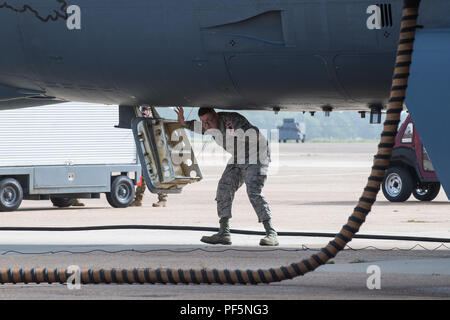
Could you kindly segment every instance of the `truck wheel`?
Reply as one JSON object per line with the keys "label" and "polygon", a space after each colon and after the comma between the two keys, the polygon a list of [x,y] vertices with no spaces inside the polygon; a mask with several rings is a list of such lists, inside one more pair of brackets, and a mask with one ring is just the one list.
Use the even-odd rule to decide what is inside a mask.
{"label": "truck wheel", "polygon": [[437,183],[431,183],[420,187],[413,190],[413,195],[417,200],[424,201],[431,201],[435,199],[439,193],[440,191],[441,186],[439,182],[435,182]]}
{"label": "truck wheel", "polygon": [[51,197],[50,199],[54,206],[62,208],[70,207],[71,206],[76,202],[76,198],[58,197]]}
{"label": "truck wheel", "polygon": [[117,208],[125,208],[129,206],[134,200],[135,195],[135,191],[133,181],[129,177],[121,175],[113,179],[111,186],[111,192],[105,194],[108,202],[112,207]]}
{"label": "truck wheel", "polygon": [[388,169],[384,180],[382,184],[382,190],[384,195],[389,201],[394,202],[404,202],[410,197],[413,190],[413,180],[408,170],[404,168],[400,167],[394,167]]}
{"label": "truck wheel", "polygon": [[0,181],[0,211],[13,211],[17,209],[20,205],[23,199],[23,190],[20,184],[16,179],[11,178],[7,178]]}

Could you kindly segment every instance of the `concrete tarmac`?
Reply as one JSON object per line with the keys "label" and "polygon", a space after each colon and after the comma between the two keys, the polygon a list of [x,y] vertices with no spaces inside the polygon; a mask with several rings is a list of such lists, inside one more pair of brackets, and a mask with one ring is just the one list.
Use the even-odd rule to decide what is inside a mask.
{"label": "concrete tarmac", "polygon": [[[234,300],[291,299],[450,299],[450,243],[360,239],[356,239],[331,262],[304,276],[279,283],[258,286],[200,285],[83,285],[80,290],[70,290],[64,285],[54,284],[0,285],[0,299],[196,299],[200,300],[219,299]],[[233,246],[210,246],[199,242],[201,236],[212,232],[149,230],[108,230],[103,231],[51,232],[0,231],[0,268],[66,268],[71,265],[87,268],[128,268],[143,267],[255,269],[285,265],[305,259],[332,240],[319,237],[280,237],[280,246],[276,248],[262,248],[257,245],[261,236],[232,235]],[[289,143],[276,146],[271,171],[264,192],[272,210],[274,226],[279,231],[335,233],[345,224],[366,184],[377,143]],[[157,196],[146,192],[142,207],[111,209],[103,195],[101,199],[83,200],[86,206],[62,209],[52,207],[50,201],[25,201],[17,212],[1,213],[0,227],[46,227],[120,225],[153,225],[217,227],[215,196],[216,186],[224,167],[224,159],[209,145],[200,149],[198,156],[204,177],[203,181],[186,187],[182,194],[169,195],[168,208],[151,207]],[[442,189],[436,200],[426,203],[413,198],[403,203],[391,203],[380,193],[371,213],[358,233],[450,238],[450,205]],[[263,231],[247,198],[244,186],[237,192],[233,206],[232,228]],[[374,282],[375,268],[380,273],[379,282]]]}

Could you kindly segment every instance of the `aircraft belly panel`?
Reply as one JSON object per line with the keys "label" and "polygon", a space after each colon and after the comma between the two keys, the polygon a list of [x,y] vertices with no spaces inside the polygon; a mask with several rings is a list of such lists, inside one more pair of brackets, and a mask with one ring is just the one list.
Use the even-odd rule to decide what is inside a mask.
{"label": "aircraft belly panel", "polygon": [[202,32],[204,47],[207,52],[244,52],[265,51],[273,49],[278,49],[285,46],[285,41],[283,33],[282,20],[282,15],[280,10],[271,10],[243,20],[228,23],[220,25],[211,26],[202,28]]}
{"label": "aircraft belly panel", "polygon": [[272,55],[243,54],[239,55],[233,55],[228,58],[228,64],[232,78],[240,94],[253,104],[263,103],[276,105],[283,104],[315,103],[319,101],[328,101],[336,103],[343,99],[336,89],[327,69],[327,62],[325,58],[318,56],[284,55]]}
{"label": "aircraft belly panel", "polygon": [[[384,17],[381,29],[371,30],[367,26],[367,8],[375,4],[368,0],[285,0],[281,1],[245,0],[133,0],[131,4],[124,0],[82,0],[63,2],[55,0],[30,1],[26,0],[11,0],[16,10],[6,7],[0,0],[0,37],[3,49],[0,53],[0,84],[7,87],[32,89],[45,92],[40,99],[56,98],[69,100],[127,105],[137,104],[215,106],[229,108],[278,106],[282,108],[295,108],[301,104],[303,110],[320,108],[325,104],[336,108],[357,110],[366,109],[368,104],[386,102],[399,28],[402,0],[386,0],[381,6]],[[450,4],[445,0],[423,0],[418,22],[426,27],[448,27]],[[64,17],[68,4],[78,5],[81,11],[81,30],[69,30]],[[3,100],[9,99],[16,94],[2,88]],[[24,4],[29,4],[29,9],[22,10]],[[56,15],[55,20],[43,18]],[[26,106],[34,104],[27,100]]]}
{"label": "aircraft belly panel", "polygon": [[[22,36],[18,22],[18,17],[3,9],[4,10],[0,10],[0,21],[3,27],[0,28],[0,41],[1,45],[0,56],[0,83],[6,85],[14,87],[24,87],[24,85],[28,84],[27,88],[30,88],[29,83],[33,76],[29,61],[25,53]],[[34,87],[32,89],[38,89],[40,88]]]}
{"label": "aircraft belly panel", "polygon": [[371,103],[378,103],[382,102],[386,103],[389,97],[391,80],[395,63],[395,54],[385,54],[347,55],[343,54],[335,56],[334,65],[338,80],[350,98],[355,101]]}
{"label": "aircraft belly panel", "polygon": [[448,197],[450,196],[450,149],[448,145],[450,109],[450,29],[425,29],[417,31],[410,75],[405,104],[425,146],[441,183]]}
{"label": "aircraft belly panel", "polygon": [[[66,25],[66,21],[62,19],[52,22],[45,23],[24,14],[21,16],[20,25],[23,35],[25,49],[36,76],[37,83],[41,86],[47,88],[48,93],[71,100],[81,100],[93,102],[117,103],[123,93],[119,92],[115,79],[124,78],[126,74],[116,73],[113,78],[107,69],[116,70],[118,64],[124,67],[125,61],[135,61],[124,54],[124,39],[130,39],[125,36],[129,28],[124,28],[118,21],[129,13],[123,10],[118,11],[118,4],[109,6],[103,1],[92,2],[80,0],[77,4],[82,8],[82,30],[69,30]],[[114,62],[109,59],[112,53],[115,58]],[[133,10],[141,15],[144,10]],[[109,64],[106,69],[104,63]],[[119,58],[122,63],[117,63]],[[135,22],[134,27],[138,27]]]}

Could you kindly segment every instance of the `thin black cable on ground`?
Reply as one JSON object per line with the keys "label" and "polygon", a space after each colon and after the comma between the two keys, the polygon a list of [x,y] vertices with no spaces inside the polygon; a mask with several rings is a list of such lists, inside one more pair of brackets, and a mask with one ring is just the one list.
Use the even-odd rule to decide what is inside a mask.
{"label": "thin black cable on ground", "polygon": [[[109,254],[132,253],[142,254],[166,252],[175,254],[200,252],[209,253],[222,253],[231,251],[235,252],[258,253],[289,252],[314,251],[320,251],[320,248],[311,248],[302,244],[301,248],[287,248],[255,249],[235,248],[213,249],[198,248],[186,249],[169,249],[165,248],[144,250],[132,249],[111,250],[99,249],[95,249],[84,251],[61,250],[53,251],[54,250],[38,252],[26,252],[15,250],[10,250],[0,253],[0,256],[6,256],[11,254],[22,255],[45,255],[68,254],[80,254],[103,253]],[[374,246],[368,246],[360,248],[353,248],[347,245],[342,251],[355,251],[374,250],[386,252],[391,251],[412,251],[419,248],[425,251],[434,251],[446,249],[450,249],[450,247],[443,243],[431,249],[425,247],[419,244],[417,244],[410,248],[404,249],[396,247],[385,249],[378,248]]]}
{"label": "thin black cable on ground", "polygon": [[[111,225],[107,226],[95,226],[73,227],[0,227],[0,231],[22,231],[45,232],[66,232],[89,231],[122,230],[154,230],[177,231],[196,231],[217,232],[219,228],[194,226],[180,226],[158,225]],[[388,240],[410,241],[425,242],[433,242],[450,243],[450,238],[422,237],[408,236],[365,234],[357,234],[352,238],[357,239]],[[278,236],[297,237],[319,237],[332,238],[336,237],[336,233],[304,232],[278,232]],[[264,236],[266,232],[260,231],[232,229],[229,231],[234,234],[249,235],[255,235]]]}

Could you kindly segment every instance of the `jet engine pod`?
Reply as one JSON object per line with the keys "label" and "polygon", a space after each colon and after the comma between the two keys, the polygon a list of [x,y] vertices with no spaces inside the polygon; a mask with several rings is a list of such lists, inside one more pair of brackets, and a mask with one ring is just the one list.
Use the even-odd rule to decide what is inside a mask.
{"label": "jet engine pod", "polygon": [[149,189],[153,193],[180,193],[183,187],[188,184],[200,181],[203,178],[187,135],[184,128],[176,121],[157,118],[135,118],[132,123],[132,127],[135,139],[137,151],[142,168],[145,181]]}

